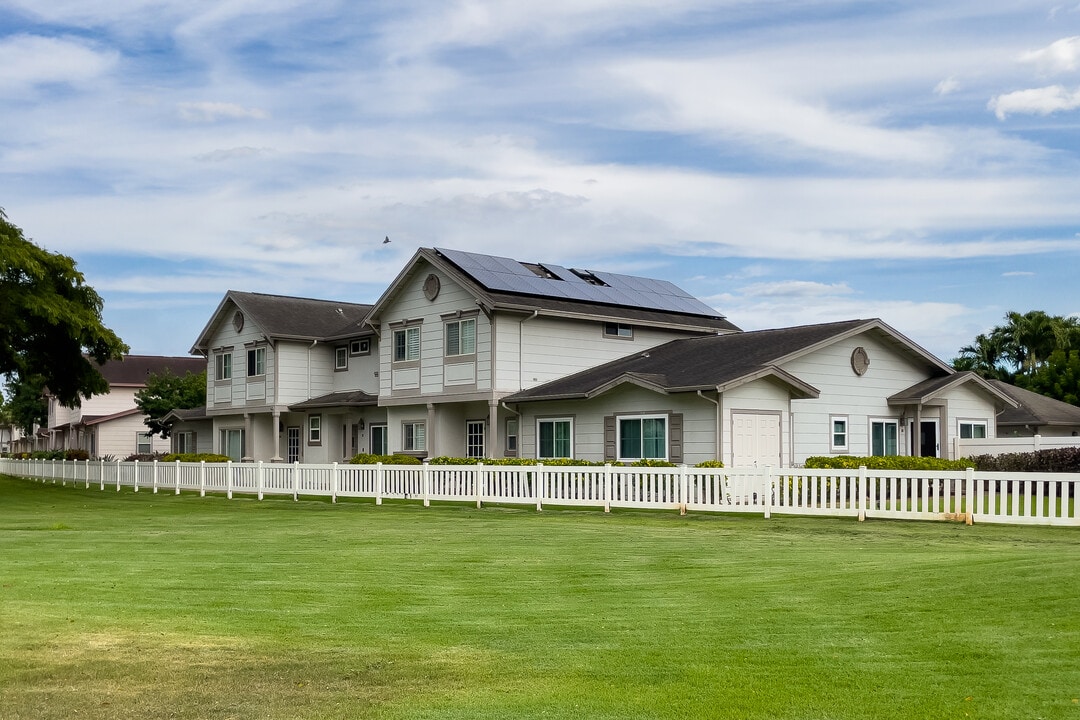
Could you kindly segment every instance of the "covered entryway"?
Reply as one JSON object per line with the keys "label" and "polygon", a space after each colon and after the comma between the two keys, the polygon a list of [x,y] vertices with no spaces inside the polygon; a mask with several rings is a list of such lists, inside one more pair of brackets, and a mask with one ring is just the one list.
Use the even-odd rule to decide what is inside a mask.
{"label": "covered entryway", "polygon": [[782,465],[781,442],[781,416],[777,413],[749,413],[737,412],[732,414],[732,467],[746,467],[751,466],[760,467],[769,466],[778,467]]}
{"label": "covered entryway", "polygon": [[[916,448],[912,447],[910,451],[912,455],[918,455],[922,457],[939,457],[939,442],[938,419],[931,420],[921,420],[919,423],[919,430],[917,434],[918,450],[916,454]],[[916,433],[911,432],[912,443],[916,442]],[[913,427],[914,422],[910,423]]]}

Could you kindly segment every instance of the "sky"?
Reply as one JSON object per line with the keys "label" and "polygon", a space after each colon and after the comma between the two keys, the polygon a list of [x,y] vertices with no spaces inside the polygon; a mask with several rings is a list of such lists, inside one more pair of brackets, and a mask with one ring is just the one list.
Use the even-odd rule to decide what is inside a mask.
{"label": "sky", "polygon": [[37,245],[71,256],[104,301],[104,320],[137,354],[186,355],[227,289],[373,303],[419,247],[441,247],[669,280],[701,298],[745,330],[876,316],[946,361],[1013,310],[1080,313],[1076,276],[1080,254],[1080,2],[1024,0],[664,0],[429,1],[425,0],[0,0],[0,207]]}

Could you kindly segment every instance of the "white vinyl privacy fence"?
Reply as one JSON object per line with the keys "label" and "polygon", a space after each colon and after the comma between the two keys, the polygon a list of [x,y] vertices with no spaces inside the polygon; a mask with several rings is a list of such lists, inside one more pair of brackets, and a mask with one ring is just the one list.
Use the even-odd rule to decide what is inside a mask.
{"label": "white vinyl privacy fence", "polygon": [[619,466],[378,465],[66,461],[6,459],[0,459],[0,473],[91,488],[178,493],[182,491],[255,496],[316,496],[336,498],[401,499],[423,502],[444,501],[534,506],[538,511],[547,505],[739,513],[813,515],[821,516],[1080,526],[1075,503],[1080,486],[1080,474],[1022,474],[967,471],[897,471],[746,468],[646,468]]}

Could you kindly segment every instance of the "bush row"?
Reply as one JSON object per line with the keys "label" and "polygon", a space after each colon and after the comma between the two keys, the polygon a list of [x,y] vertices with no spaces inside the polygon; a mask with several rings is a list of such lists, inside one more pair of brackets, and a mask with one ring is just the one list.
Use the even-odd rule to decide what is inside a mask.
{"label": "bush row", "polygon": [[840,455],[838,456],[816,456],[807,458],[804,464],[805,468],[826,469],[857,469],[862,466],[874,470],[938,470],[942,471],[963,470],[972,465],[968,459],[952,461],[940,458],[907,456],[861,456]]}
{"label": "bush row", "polygon": [[[445,456],[439,456],[427,460],[432,465],[456,465],[467,466],[481,464],[495,466],[534,466],[542,462],[546,467],[575,466],[603,466],[605,461],[591,461],[567,458],[539,460],[531,458],[468,458]],[[413,456],[396,454],[392,455],[378,455],[367,453],[355,455],[350,461],[351,464],[364,464],[368,465],[377,463],[405,465],[420,464],[422,461]],[[675,463],[665,461],[644,459],[630,464],[635,467],[678,467]],[[699,463],[693,467],[706,468],[723,468],[723,463],[715,459]]]}
{"label": "bush row", "polygon": [[1022,453],[1010,453],[998,455],[979,455],[966,459],[972,466],[979,470],[1003,472],[1060,472],[1075,473],[1080,472],[1080,448],[1061,448]]}

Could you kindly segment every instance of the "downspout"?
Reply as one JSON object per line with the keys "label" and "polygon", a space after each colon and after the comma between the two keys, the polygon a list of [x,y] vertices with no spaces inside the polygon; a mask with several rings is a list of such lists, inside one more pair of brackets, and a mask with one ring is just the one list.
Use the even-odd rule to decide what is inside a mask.
{"label": "downspout", "polygon": [[524,359],[523,336],[523,327],[524,323],[537,317],[539,313],[539,310],[534,310],[532,315],[522,318],[519,322],[519,384],[518,391],[523,390],[523,365]]}
{"label": "downspout", "polygon": [[317,338],[312,343],[307,350],[307,361],[306,365],[307,375],[307,382],[306,399],[311,399],[311,369],[310,350],[314,348],[318,342]]}
{"label": "downspout", "polygon": [[721,394],[720,388],[718,385],[716,389],[717,395],[716,401],[706,396],[701,390],[696,391],[698,396],[716,405],[716,423],[715,446],[715,455],[717,460],[721,460],[721,442],[722,438],[721,431],[721,404],[720,400]]}

